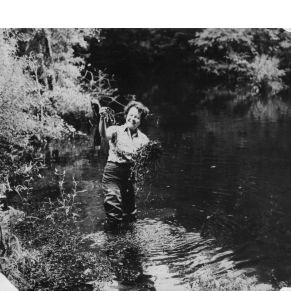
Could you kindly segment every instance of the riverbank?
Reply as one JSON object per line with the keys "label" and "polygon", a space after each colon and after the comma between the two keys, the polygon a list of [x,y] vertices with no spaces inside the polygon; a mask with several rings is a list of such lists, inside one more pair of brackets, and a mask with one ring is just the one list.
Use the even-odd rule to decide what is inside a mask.
{"label": "riverbank", "polygon": [[4,235],[3,241],[6,247],[5,255],[1,257],[1,261],[2,273],[20,290],[77,290],[93,290],[92,288],[88,288],[88,281],[93,285],[95,290],[99,290],[101,282],[110,280],[112,273],[106,257],[103,253],[86,251],[83,246],[84,242],[83,235],[80,230],[81,217],[78,205],[75,201],[76,193],[76,188],[72,189],[72,193],[66,193],[62,186],[64,181],[65,173],[59,175],[60,195],[55,200],[47,199],[43,201],[38,201],[28,193],[22,196],[17,210],[12,207],[5,211],[1,211],[1,224]]}

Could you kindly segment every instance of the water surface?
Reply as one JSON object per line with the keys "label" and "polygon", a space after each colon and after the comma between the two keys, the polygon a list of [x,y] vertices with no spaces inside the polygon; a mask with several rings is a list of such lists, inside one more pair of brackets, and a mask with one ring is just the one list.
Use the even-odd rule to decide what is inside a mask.
{"label": "water surface", "polygon": [[[98,234],[95,238],[95,244],[102,246],[105,241],[124,241],[125,237],[135,242],[136,246],[119,246],[118,255],[125,269],[136,273],[135,280],[117,273],[114,281],[106,285],[106,290],[188,290],[187,278],[200,270],[206,264],[213,265],[218,276],[226,271],[231,269],[251,275],[256,275],[259,283],[273,284],[275,280],[285,280],[289,278],[290,260],[290,224],[291,165],[290,161],[291,137],[291,117],[289,103],[277,98],[269,99],[262,99],[244,92],[235,93],[210,91],[205,93],[199,104],[190,108],[187,113],[171,110],[165,111],[162,105],[150,108],[153,113],[147,125],[143,130],[151,139],[161,141],[164,149],[157,177],[146,185],[138,194],[138,221],[132,226],[116,234],[108,235],[103,230],[104,214],[101,181],[106,159],[104,148],[98,151],[94,144],[92,136],[85,136],[60,143],[50,144],[51,157],[55,153],[55,158],[48,159],[49,167],[46,174],[48,178],[55,168],[61,171],[66,170],[66,182],[69,190],[73,177],[78,182],[78,199],[82,204],[84,216],[84,234]],[[46,192],[53,191],[53,181],[47,178]]]}

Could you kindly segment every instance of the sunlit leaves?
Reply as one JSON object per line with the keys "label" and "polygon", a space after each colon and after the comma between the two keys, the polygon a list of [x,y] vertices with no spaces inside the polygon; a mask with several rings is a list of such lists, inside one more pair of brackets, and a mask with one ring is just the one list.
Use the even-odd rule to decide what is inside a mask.
{"label": "sunlit leaves", "polygon": [[47,138],[60,138],[71,129],[60,116],[72,113],[78,118],[81,114],[91,114],[90,98],[90,91],[85,92],[84,80],[81,73],[85,62],[79,57],[75,57],[73,46],[86,47],[85,37],[99,37],[100,29],[51,29],[33,28],[31,29],[0,29],[0,136],[5,147],[0,148],[1,163],[0,180],[4,179],[2,175],[7,175],[11,166],[15,163],[10,172],[17,166],[15,155],[9,155],[9,149],[16,146],[24,149],[28,147],[32,137],[42,144]]}
{"label": "sunlit leaves", "polygon": [[279,29],[243,29],[239,28],[227,29],[218,28],[216,29],[205,29],[201,32],[197,34],[197,38],[190,41],[190,44],[195,47],[195,51],[200,61],[200,66],[205,72],[219,76],[233,77],[236,78],[242,76],[247,79],[251,83],[255,85],[268,85],[276,92],[284,88],[281,77],[285,75],[286,69],[281,68],[283,63],[286,68],[286,63],[290,63],[290,54],[288,50],[290,46],[290,37],[287,32],[283,32]]}

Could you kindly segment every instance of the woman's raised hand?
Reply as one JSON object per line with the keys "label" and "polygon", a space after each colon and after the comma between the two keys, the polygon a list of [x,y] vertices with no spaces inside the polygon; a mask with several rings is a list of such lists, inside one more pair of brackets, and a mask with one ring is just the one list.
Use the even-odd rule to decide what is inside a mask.
{"label": "woman's raised hand", "polygon": [[100,117],[103,118],[105,117],[106,113],[107,111],[108,113],[109,108],[107,107],[101,107],[99,110]]}
{"label": "woman's raised hand", "polygon": [[111,108],[107,107],[101,107],[99,110],[100,117],[100,121],[104,121],[109,122],[112,124],[116,124],[115,118],[115,114],[113,110]]}

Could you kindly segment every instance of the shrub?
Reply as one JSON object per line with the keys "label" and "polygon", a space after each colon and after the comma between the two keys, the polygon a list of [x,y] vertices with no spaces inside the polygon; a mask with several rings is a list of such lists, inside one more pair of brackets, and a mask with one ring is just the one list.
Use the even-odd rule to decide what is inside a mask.
{"label": "shrub", "polygon": [[101,253],[86,250],[83,244],[84,242],[80,227],[81,220],[78,205],[75,201],[76,191],[75,187],[72,194],[66,194],[62,186],[64,175],[61,175],[60,186],[61,192],[61,196],[55,201],[48,200],[40,203],[32,202],[29,196],[23,197],[23,203],[21,205],[26,212],[10,208],[9,212],[2,212],[4,220],[2,218],[1,226],[6,221],[8,226],[4,235],[9,239],[5,239],[6,249],[11,251],[6,252],[4,257],[1,257],[2,272],[6,275],[8,279],[22,290],[69,290],[73,287],[79,286],[80,289],[84,288],[88,282],[94,283],[97,289],[100,283],[111,279],[111,274],[110,265]]}

